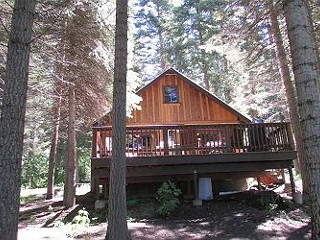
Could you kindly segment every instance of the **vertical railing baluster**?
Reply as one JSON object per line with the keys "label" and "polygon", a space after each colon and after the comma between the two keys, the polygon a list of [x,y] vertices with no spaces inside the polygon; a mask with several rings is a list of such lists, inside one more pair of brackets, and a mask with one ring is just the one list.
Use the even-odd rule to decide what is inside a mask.
{"label": "vertical railing baluster", "polygon": [[285,136],[284,129],[285,131],[284,127],[284,124],[282,123],[280,123],[281,134],[282,146],[282,150],[285,150],[286,148]]}
{"label": "vertical railing baluster", "polygon": [[169,155],[169,151],[168,136],[168,128],[165,127],[163,130],[163,134],[164,148],[164,155]]}
{"label": "vertical railing baluster", "polygon": [[276,142],[274,129],[273,127],[273,123],[272,125],[271,123],[269,128],[270,128],[269,138],[271,142],[271,147],[272,151],[275,151],[276,147],[276,143],[275,140]]}
{"label": "vertical railing baluster", "polygon": [[292,126],[288,123],[286,123],[286,129],[288,137],[288,145],[289,145],[287,150],[295,150],[294,137],[293,138]]}
{"label": "vertical railing baluster", "polygon": [[[176,125],[160,126],[162,125],[153,126],[128,126],[126,130],[126,157],[137,156],[151,156],[184,155],[205,155],[213,153],[241,153],[258,151],[262,152],[271,151],[287,151],[294,150],[294,144],[292,136],[290,123],[242,123],[238,124],[223,124],[201,125],[190,125],[184,126]],[[92,158],[109,157],[112,155],[112,127],[93,127],[92,132]]]}
{"label": "vertical railing baluster", "polygon": [[92,147],[92,157],[95,158],[97,157],[97,129],[94,129],[93,127],[93,132]]}
{"label": "vertical railing baluster", "polygon": [[268,136],[269,128],[270,125],[269,124],[265,124],[264,129],[264,135],[266,147],[266,151],[270,151],[271,150],[270,143]]}
{"label": "vertical railing baluster", "polygon": [[245,134],[244,132],[245,136],[244,138],[245,140],[245,152],[250,152],[250,142],[249,129],[248,124],[245,124],[245,129],[244,127]]}

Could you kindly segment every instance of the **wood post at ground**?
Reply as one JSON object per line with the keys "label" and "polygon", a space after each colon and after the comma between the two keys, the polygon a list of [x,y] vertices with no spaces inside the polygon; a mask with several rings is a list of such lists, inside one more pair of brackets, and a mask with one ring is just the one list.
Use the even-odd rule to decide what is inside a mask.
{"label": "wood post at ground", "polygon": [[103,187],[104,199],[107,200],[109,196],[109,189],[107,184],[104,184]]}
{"label": "wood post at ground", "polygon": [[257,177],[258,189],[258,190],[262,190],[261,181],[260,182],[260,177]]}
{"label": "wood post at ground", "polygon": [[199,199],[198,184],[198,175],[196,170],[195,169],[193,173],[194,181],[194,193],[195,197],[194,195],[195,199],[193,201],[193,206],[202,206],[202,200]]}
{"label": "wood post at ground", "polygon": [[285,176],[284,169],[281,169],[281,171],[282,183],[285,184]]}
{"label": "wood post at ground", "polygon": [[[94,171],[91,171],[91,178],[90,187],[90,191],[93,192],[95,191],[95,181],[96,175],[95,177]],[[92,170],[92,167],[91,168]]]}
{"label": "wood post at ground", "polygon": [[290,182],[292,194],[293,197],[295,194],[295,184],[293,176],[292,167],[289,167],[288,169],[290,178]]}
{"label": "wood post at ground", "polygon": [[212,179],[213,189],[213,195],[215,196],[219,196],[219,191],[220,193],[219,189],[219,185],[217,180]]}
{"label": "wood post at ground", "polygon": [[190,181],[187,181],[187,195],[191,195],[192,194],[191,183]]}
{"label": "wood post at ground", "polygon": [[198,190],[198,177],[196,169],[193,173],[194,179],[194,196],[195,200],[198,200],[199,199]]}
{"label": "wood post at ground", "polygon": [[96,177],[94,180],[94,187],[95,199],[98,200],[99,200],[100,196],[99,197],[100,192],[99,187],[98,180]]}

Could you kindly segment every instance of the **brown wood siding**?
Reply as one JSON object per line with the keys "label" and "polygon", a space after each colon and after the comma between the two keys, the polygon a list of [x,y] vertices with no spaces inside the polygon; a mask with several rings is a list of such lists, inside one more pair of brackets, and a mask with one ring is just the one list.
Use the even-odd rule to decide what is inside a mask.
{"label": "brown wood siding", "polygon": [[[151,125],[155,124],[159,125],[164,124],[203,124],[226,123],[239,123],[237,116],[217,101],[185,82],[176,75],[172,74],[167,74],[142,92],[140,93],[143,100],[140,105],[142,110],[134,110],[132,115],[133,117],[128,120],[128,125]],[[178,93],[179,103],[169,104],[164,104],[163,93],[164,86],[173,86],[177,87]]]}

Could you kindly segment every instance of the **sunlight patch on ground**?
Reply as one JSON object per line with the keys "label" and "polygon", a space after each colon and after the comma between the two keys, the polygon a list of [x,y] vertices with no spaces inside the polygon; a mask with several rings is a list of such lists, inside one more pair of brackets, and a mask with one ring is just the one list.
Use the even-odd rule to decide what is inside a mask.
{"label": "sunlight patch on ground", "polygon": [[29,228],[20,229],[18,233],[18,240],[33,240],[42,239],[59,240],[63,240],[70,239],[68,236],[68,231],[62,230],[59,228],[45,228],[27,227]]}
{"label": "sunlight patch on ground", "polygon": [[[179,224],[172,226],[172,228],[169,226],[157,225],[141,223],[129,223],[128,226],[131,233],[133,239],[153,239],[153,236],[157,235],[157,239],[202,239],[205,237],[212,236],[211,231],[207,230],[199,229],[196,231],[190,231],[190,226],[183,224],[179,225]],[[207,225],[210,224],[207,222],[202,223],[197,224],[199,225],[203,224]]]}
{"label": "sunlight patch on ground", "polygon": [[[47,188],[41,188],[33,189],[21,188],[21,197],[26,197],[32,195],[46,195],[47,191]],[[78,183],[76,189],[76,195],[83,195],[89,192],[90,190],[90,183]],[[55,197],[62,197],[63,195],[63,186],[59,187],[54,187]]]}
{"label": "sunlight patch on ground", "polygon": [[287,239],[287,236],[300,229],[305,227],[309,224],[309,220],[294,219],[287,217],[286,219],[277,217],[276,218],[268,220],[265,222],[257,226],[257,228],[256,232],[261,233],[266,233],[275,236],[274,240],[275,239]]}

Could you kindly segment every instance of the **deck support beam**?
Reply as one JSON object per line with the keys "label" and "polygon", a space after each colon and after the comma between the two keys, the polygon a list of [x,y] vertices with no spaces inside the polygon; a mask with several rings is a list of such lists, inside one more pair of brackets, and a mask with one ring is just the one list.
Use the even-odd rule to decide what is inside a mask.
{"label": "deck support beam", "polygon": [[194,189],[194,196],[195,194],[194,198],[195,198],[193,201],[193,206],[202,206],[202,200],[199,199],[198,183],[198,174],[196,170],[193,171]]}
{"label": "deck support beam", "polygon": [[199,199],[198,184],[198,175],[196,170],[195,169],[193,173],[194,189],[194,196],[195,200],[198,200]]}
{"label": "deck support beam", "polygon": [[262,190],[261,180],[259,176],[257,177],[258,189],[259,191]]}
{"label": "deck support beam", "polygon": [[296,191],[295,190],[295,185],[292,169],[292,167],[289,167],[288,169],[290,178],[290,182],[292,194],[293,199]]}

